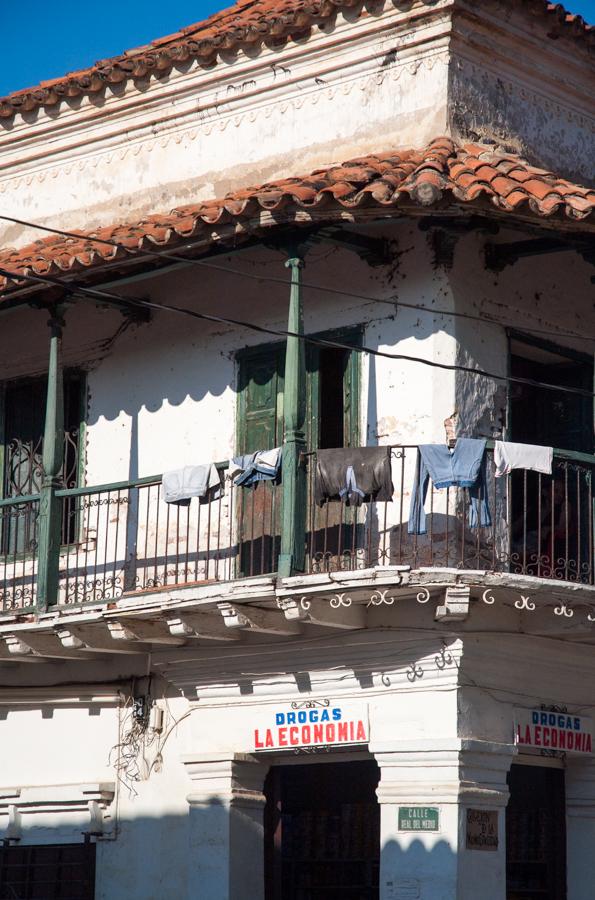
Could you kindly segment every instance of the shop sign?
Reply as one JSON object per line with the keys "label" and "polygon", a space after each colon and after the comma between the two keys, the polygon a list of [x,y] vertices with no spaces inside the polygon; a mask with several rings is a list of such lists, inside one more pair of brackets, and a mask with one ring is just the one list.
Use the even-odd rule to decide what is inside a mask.
{"label": "shop sign", "polygon": [[400,831],[423,832],[439,830],[439,810],[437,807],[415,806],[400,806],[398,809],[398,827]]}
{"label": "shop sign", "polygon": [[593,724],[591,718],[546,710],[516,708],[514,718],[514,743],[520,748],[533,748],[567,752],[578,754],[593,754]]}
{"label": "shop sign", "polygon": [[368,704],[354,703],[333,703],[329,700],[315,701],[296,702],[287,707],[274,708],[256,723],[253,732],[253,749],[259,751],[293,749],[303,747],[324,747],[342,745],[367,743],[369,739]]}
{"label": "shop sign", "polygon": [[486,851],[498,851],[498,810],[488,810],[468,809],[466,819],[466,845],[467,849]]}

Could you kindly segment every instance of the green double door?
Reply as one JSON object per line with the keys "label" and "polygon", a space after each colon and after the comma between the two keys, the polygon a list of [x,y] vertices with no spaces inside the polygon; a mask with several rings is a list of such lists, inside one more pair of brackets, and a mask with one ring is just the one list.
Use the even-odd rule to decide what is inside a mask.
{"label": "green double door", "polygon": [[[328,348],[306,345],[306,444],[309,452],[331,447],[356,446],[359,441],[359,354],[356,350]],[[285,343],[245,349],[238,356],[238,393],[237,452],[241,454],[281,446],[283,441],[283,398],[285,355]],[[275,572],[280,545],[281,490],[269,482],[238,491],[240,531],[240,573],[243,577]],[[355,348],[361,343],[362,330],[358,328],[321,335],[327,339],[336,339]],[[310,463],[308,485],[312,482],[313,467]]]}

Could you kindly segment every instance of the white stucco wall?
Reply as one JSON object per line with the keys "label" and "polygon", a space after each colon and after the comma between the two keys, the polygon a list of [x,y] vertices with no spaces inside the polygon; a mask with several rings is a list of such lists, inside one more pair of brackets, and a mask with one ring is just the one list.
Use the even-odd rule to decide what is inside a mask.
{"label": "white stucco wall", "polygon": [[[502,804],[510,750],[512,705],[554,701],[588,712],[595,703],[588,680],[573,677],[576,660],[588,671],[590,647],[567,648],[562,635],[520,636],[525,624],[517,612],[475,607],[464,630],[447,632],[455,663],[436,665],[447,634],[412,598],[396,606],[393,627],[300,644],[253,646],[248,650],[202,648],[189,664],[187,698],[167,693],[165,733],[146,750],[150,774],[129,788],[120,782],[98,850],[97,900],[152,899],[193,896],[203,870],[205,900],[220,900],[226,834],[206,835],[200,803],[187,803],[197,783],[187,757],[249,753],[252,722],[281,702],[303,699],[294,672],[310,674],[309,698],[336,696],[369,704],[371,747],[382,768],[382,900],[394,898],[417,881],[422,900],[475,900],[479,881],[483,900],[503,900],[503,849],[488,861],[463,851],[461,782],[492,786]],[[503,39],[482,31],[479,46],[465,36],[456,47],[460,65],[447,55],[449,25],[438,2],[433,15],[411,32],[406,12],[395,10],[318,33],[306,44],[261,52],[253,61],[241,56],[207,73],[191,68],[152,85],[142,97],[132,88],[108,98],[102,111],[85,99],[79,109],[64,107],[56,120],[41,112],[30,122],[18,121],[0,137],[0,194],[3,212],[76,228],[121,220],[390,147],[421,146],[442,132],[500,140],[537,157],[546,101],[522,120],[525,90],[540,91],[526,61],[513,66],[524,28],[508,48],[509,102],[500,110],[490,64],[480,54]],[[351,253],[318,247],[308,256],[303,280],[345,291],[341,296],[304,288],[306,333],[363,323],[366,347],[507,373],[506,327],[544,329],[566,345],[584,350],[586,343],[555,336],[558,329],[593,333],[591,270],[573,253],[520,262],[497,275],[484,268],[482,235],[463,236],[456,245],[453,269],[436,265],[426,236],[410,220],[368,230],[396,241],[393,264],[374,270]],[[227,458],[236,448],[237,378],[235,352],[268,340],[252,331],[158,312],[149,324],[124,324],[120,313],[77,303],[66,311],[64,364],[83,367],[89,375],[84,480],[90,485],[157,474],[168,468]],[[108,755],[122,737],[122,709],[113,701],[20,704],[7,698],[0,722],[0,835],[7,824],[9,800],[26,787],[37,812],[23,815],[24,841],[79,840],[89,818],[82,784],[119,783]],[[490,437],[502,429],[506,391],[491,382],[399,360],[363,355],[360,419],[363,443],[414,443],[444,440],[443,420],[457,408],[464,431]],[[114,290],[281,329],[286,328],[288,288],[194,266]],[[571,96],[547,121],[547,142],[579,178],[588,164],[589,93],[565,44],[548,78],[566,69]],[[28,310],[5,314],[0,335],[0,375],[3,380],[42,373],[47,367],[47,312]],[[441,832],[418,839],[399,835],[395,820],[399,803],[433,799],[443,811]],[[108,664],[51,663],[40,667],[51,684],[96,677],[119,683],[134,665]],[[285,277],[281,254],[260,249],[217,261],[244,274]],[[398,303],[490,316],[495,325],[417,311]],[[1,223],[0,244],[21,244],[33,237],[33,231]],[[0,680],[35,683],[41,696],[41,674],[14,671],[0,670]],[[587,900],[576,877],[569,900]],[[502,230],[497,240],[514,240],[519,234]],[[473,632],[488,629],[493,636],[480,640]],[[560,127],[568,106],[574,119]]]}

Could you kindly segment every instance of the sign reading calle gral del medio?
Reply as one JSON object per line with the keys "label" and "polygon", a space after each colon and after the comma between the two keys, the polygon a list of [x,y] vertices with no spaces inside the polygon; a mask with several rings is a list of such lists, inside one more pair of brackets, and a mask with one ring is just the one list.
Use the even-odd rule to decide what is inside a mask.
{"label": "sign reading calle gral del medio", "polygon": [[568,752],[578,754],[593,754],[593,726],[592,719],[567,713],[536,709],[516,708],[514,718],[514,742],[520,749],[531,748]]}
{"label": "sign reading calle gral del medio", "polygon": [[366,704],[356,703],[334,703],[329,700],[317,701],[296,702],[287,707],[275,708],[263,715],[255,725],[253,733],[253,749],[260,751],[293,749],[303,747],[329,746],[368,743],[369,736],[368,708]]}

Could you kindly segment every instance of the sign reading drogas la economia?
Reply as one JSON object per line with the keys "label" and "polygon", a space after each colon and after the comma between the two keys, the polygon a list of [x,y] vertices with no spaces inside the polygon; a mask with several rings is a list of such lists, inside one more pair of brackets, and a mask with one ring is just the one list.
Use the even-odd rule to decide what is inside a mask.
{"label": "sign reading drogas la economia", "polygon": [[590,718],[559,712],[536,709],[526,709],[516,708],[514,720],[515,742],[519,749],[533,748],[583,754],[593,754],[593,724]]}
{"label": "sign reading drogas la economia", "polygon": [[313,701],[311,705],[301,707],[299,703],[287,708],[274,708],[261,719],[254,728],[253,741],[254,751],[294,749],[301,747],[329,746],[368,743],[369,739],[368,709],[366,704],[335,703],[324,701],[317,703]]}

